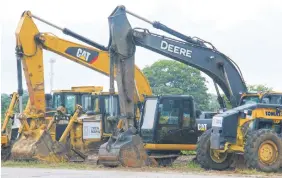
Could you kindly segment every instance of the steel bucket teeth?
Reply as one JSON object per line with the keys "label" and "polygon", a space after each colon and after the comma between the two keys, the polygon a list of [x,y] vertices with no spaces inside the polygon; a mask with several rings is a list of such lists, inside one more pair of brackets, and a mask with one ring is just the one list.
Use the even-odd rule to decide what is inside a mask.
{"label": "steel bucket teeth", "polygon": [[123,136],[122,136],[117,139],[115,139],[111,137],[109,141],[101,146],[99,150],[98,160],[98,164],[101,164],[105,166],[116,166],[121,165],[127,167],[135,167],[152,166],[156,166],[158,165],[156,161],[148,156],[143,146],[143,143],[140,136],[138,135],[129,135],[123,134]]}
{"label": "steel bucket teeth", "polygon": [[15,142],[12,148],[11,153],[11,159],[16,160],[40,160],[50,162],[58,162],[65,161],[68,159],[67,154],[67,150],[65,146],[65,145],[53,141],[49,133],[43,130],[35,130],[33,131],[29,131],[29,133],[25,134],[23,134],[19,140]]}

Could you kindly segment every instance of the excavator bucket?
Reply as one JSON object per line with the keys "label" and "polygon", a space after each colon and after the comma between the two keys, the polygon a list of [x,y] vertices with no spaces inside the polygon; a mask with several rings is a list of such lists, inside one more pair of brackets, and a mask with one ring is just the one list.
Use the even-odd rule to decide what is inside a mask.
{"label": "excavator bucket", "polygon": [[142,140],[140,136],[138,135],[133,135],[134,131],[132,131],[136,128],[130,128],[125,132],[121,133],[118,137],[111,137],[108,142],[101,145],[100,150],[99,148],[98,164],[101,164],[105,166],[113,167],[121,165],[121,166],[130,167],[156,166],[159,164],[154,159],[149,157],[147,154],[145,149],[144,149]]}
{"label": "excavator bucket", "polygon": [[67,146],[56,141],[53,141],[51,135],[45,130],[38,128],[38,129],[25,132],[21,135],[20,139],[15,142],[11,150],[11,159],[14,160],[37,160],[51,162],[58,162],[67,161],[68,159],[68,155],[67,157],[68,151]]}

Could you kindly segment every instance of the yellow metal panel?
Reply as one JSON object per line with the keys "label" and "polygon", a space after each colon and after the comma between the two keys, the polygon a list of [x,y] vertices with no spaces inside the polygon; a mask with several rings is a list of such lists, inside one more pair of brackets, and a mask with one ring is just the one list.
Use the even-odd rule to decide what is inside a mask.
{"label": "yellow metal panel", "polygon": [[36,114],[41,114],[42,116],[45,112],[45,103],[44,80],[44,76],[43,55],[43,51],[35,42],[34,36],[39,32],[36,26],[29,15],[29,12],[25,12],[21,18],[16,31],[17,47],[22,49],[24,54],[22,60],[23,68],[29,94],[30,102],[32,107],[34,107]]}
{"label": "yellow metal panel", "polygon": [[1,145],[5,145],[8,144],[8,136],[6,135],[1,135]]}

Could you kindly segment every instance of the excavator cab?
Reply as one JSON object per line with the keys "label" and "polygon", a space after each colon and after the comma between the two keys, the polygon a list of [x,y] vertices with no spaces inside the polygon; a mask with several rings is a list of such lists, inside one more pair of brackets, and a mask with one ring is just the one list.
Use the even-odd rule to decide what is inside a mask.
{"label": "excavator cab", "polygon": [[[194,102],[193,97],[189,96],[185,96],[177,95],[173,96],[167,95],[169,96],[151,97],[146,98],[141,119],[140,130],[140,134],[142,137],[144,143],[173,144],[188,144],[197,142],[197,137],[188,137],[186,133],[188,133],[194,129],[195,118],[195,113]],[[191,138],[196,139],[191,141]]]}
{"label": "excavator cab", "polygon": [[140,122],[139,133],[143,140],[146,151],[149,156],[157,161],[159,165],[166,166],[171,165],[174,160],[180,155],[180,150],[194,150],[197,142],[197,138],[201,135],[203,131],[198,128],[198,122],[196,119],[196,112],[194,100],[192,96],[186,95],[165,95],[163,96],[156,96],[146,97],[142,112],[142,116]]}
{"label": "excavator cab", "polygon": [[[130,132],[131,130],[124,132],[122,138],[115,138],[107,144],[102,145],[99,154],[99,162],[105,165],[117,165],[121,164],[124,165],[137,166],[138,163],[134,163],[134,161],[138,162],[142,159],[135,155],[130,151],[131,148],[140,146],[138,149],[146,149],[145,153],[149,156],[148,162],[151,161],[151,164],[166,165],[166,166],[170,164],[179,156],[181,148],[188,150],[193,150],[197,142],[197,138],[201,131],[198,132],[196,125],[196,111],[193,97],[186,95],[165,95],[161,96],[149,96],[145,97],[145,101],[142,110],[138,131],[139,136],[142,138],[143,145],[141,146],[134,142],[139,140],[137,136],[129,137],[126,132]],[[144,156],[141,151],[139,156]]]}

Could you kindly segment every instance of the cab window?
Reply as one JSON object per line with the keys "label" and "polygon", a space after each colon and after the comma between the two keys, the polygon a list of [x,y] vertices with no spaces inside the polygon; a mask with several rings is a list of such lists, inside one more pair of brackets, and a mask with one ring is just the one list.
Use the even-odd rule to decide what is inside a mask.
{"label": "cab window", "polygon": [[108,114],[113,113],[113,115],[117,115],[118,113],[118,105],[119,105],[117,96],[114,96],[113,99],[113,108],[111,108],[110,103],[110,99],[109,97],[105,97],[104,104],[105,104],[104,108],[105,106],[105,112]]}
{"label": "cab window", "polygon": [[184,100],[183,103],[183,127],[190,127],[191,120],[191,116],[193,113],[191,112],[192,108],[192,107],[191,103],[192,104],[190,100]]}
{"label": "cab window", "polygon": [[92,109],[91,106],[91,95],[87,94],[84,94],[84,96],[83,94],[81,98],[82,102],[81,100],[83,110],[88,111]]}
{"label": "cab window", "polygon": [[177,125],[179,123],[180,119],[180,104],[181,100],[175,100],[167,99],[163,99],[162,104],[162,108],[160,114],[159,124]]}
{"label": "cab window", "polygon": [[100,113],[101,111],[100,110],[99,103],[99,99],[96,95],[95,97],[92,97],[93,105],[93,107],[92,108],[95,113]]}
{"label": "cab window", "polygon": [[54,108],[57,108],[62,105],[61,96],[57,94],[55,94],[54,97],[53,101],[54,99]]}
{"label": "cab window", "polygon": [[281,100],[282,96],[278,95],[270,95],[265,97],[262,99],[263,104],[264,103],[269,104],[282,104],[282,98]]}
{"label": "cab window", "polygon": [[75,110],[76,98],[76,96],[74,95],[65,95],[65,107],[68,114],[73,114]]}
{"label": "cab window", "polygon": [[243,105],[253,103],[259,103],[259,96],[246,96],[244,97],[243,97],[240,105]]}

